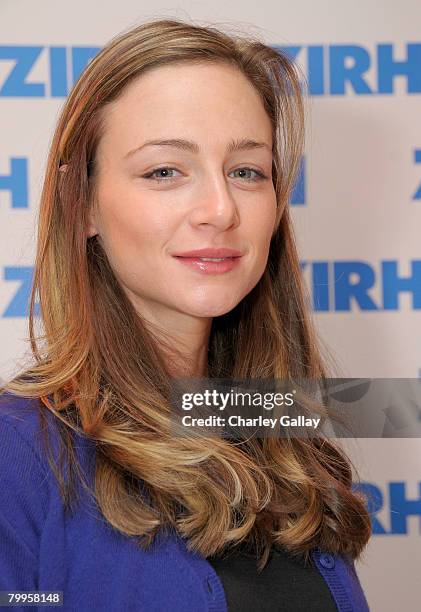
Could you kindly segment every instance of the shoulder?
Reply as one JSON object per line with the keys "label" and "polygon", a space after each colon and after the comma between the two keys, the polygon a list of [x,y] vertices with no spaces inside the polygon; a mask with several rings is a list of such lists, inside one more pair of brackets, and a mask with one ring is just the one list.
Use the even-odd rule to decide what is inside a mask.
{"label": "shoulder", "polygon": [[[54,461],[58,461],[61,453],[59,419],[42,402],[39,398],[25,398],[7,392],[0,395],[0,458],[3,453],[8,452],[8,469],[13,470],[13,457],[21,464],[30,461],[38,471],[50,475],[51,470],[46,453],[46,438]],[[77,458],[83,463],[90,460],[95,453],[95,444],[85,437],[72,432],[71,436],[75,446]]]}
{"label": "shoulder", "polygon": [[50,410],[46,408],[39,398],[31,398],[21,397],[8,392],[0,395],[0,429],[1,449],[9,448],[9,452],[16,452],[22,460],[28,460],[30,456],[42,471],[47,470],[47,457],[45,451],[45,434],[46,434],[55,454],[58,448],[58,434],[57,419]]}
{"label": "shoulder", "polygon": [[16,397],[3,393],[0,397],[0,489],[3,493],[0,497],[0,529],[1,539],[8,543],[9,547],[14,546],[17,541],[21,541],[21,546],[36,558],[38,535],[41,531],[48,511],[50,495],[50,490],[47,467],[37,447],[36,434],[38,427],[36,401]]}
{"label": "shoulder", "polygon": [[39,420],[40,400],[37,398],[31,398],[21,397],[8,392],[4,392],[0,394],[0,426],[6,428],[14,428],[19,434],[25,438],[32,438],[38,429],[40,424]]}
{"label": "shoulder", "polygon": [[[92,489],[95,479],[96,447],[93,441],[71,430],[50,410],[37,398],[24,398],[4,392],[0,397],[0,489],[7,494],[0,497],[0,524],[2,515],[10,523],[10,513],[16,513],[18,508],[22,516],[20,521],[12,520],[17,528],[27,520],[39,530],[49,514],[56,511],[64,502],[63,494],[69,497],[70,490],[66,492],[64,487],[70,486],[73,492],[71,497],[75,502],[84,491],[79,475],[83,476],[84,482]],[[67,440],[69,429],[73,452],[69,453],[61,435],[65,430]]]}
{"label": "shoulder", "polygon": [[37,444],[42,430],[39,411],[39,400],[35,398],[23,398],[7,392],[0,395],[0,438],[1,442],[0,453],[8,452],[13,454],[13,451],[18,454],[22,459],[28,455],[32,455],[38,462],[43,463]]}

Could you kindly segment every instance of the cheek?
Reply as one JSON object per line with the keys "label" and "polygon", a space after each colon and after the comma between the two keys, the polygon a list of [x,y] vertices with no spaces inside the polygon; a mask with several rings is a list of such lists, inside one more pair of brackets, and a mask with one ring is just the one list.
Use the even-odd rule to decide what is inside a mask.
{"label": "cheek", "polygon": [[127,257],[131,252],[134,256],[142,252],[142,256],[147,256],[151,249],[156,248],[166,240],[172,231],[171,215],[155,202],[153,198],[140,194],[136,190],[133,194],[126,188],[122,191],[108,192],[108,197],[100,199],[100,232],[105,248],[112,256],[122,258],[124,253]]}
{"label": "cheek", "polygon": [[125,189],[124,195],[119,196],[116,192],[111,193],[100,201],[100,234],[99,239],[116,276],[125,286],[137,293],[140,286],[150,285],[152,280],[159,278],[162,273],[159,268],[162,250],[166,243],[171,232],[167,215],[163,214],[162,210],[148,199],[143,199],[137,194],[130,196]]}
{"label": "cheek", "polygon": [[248,230],[250,239],[254,252],[253,263],[247,281],[246,293],[254,287],[263,275],[267,264],[270,246],[271,241],[275,227],[277,210],[275,196],[266,200],[260,200],[259,204],[248,217]]}
{"label": "cheek", "polygon": [[263,203],[253,211],[253,214],[249,221],[251,230],[256,237],[256,245],[259,252],[263,256],[268,252],[273,232],[275,228],[277,209],[275,195]]}

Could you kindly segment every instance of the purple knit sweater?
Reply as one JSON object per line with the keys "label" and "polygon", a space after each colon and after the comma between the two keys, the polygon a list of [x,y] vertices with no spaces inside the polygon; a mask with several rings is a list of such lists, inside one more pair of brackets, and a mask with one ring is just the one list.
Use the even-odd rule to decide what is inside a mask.
{"label": "purple knit sweater", "polygon": [[[209,562],[200,555],[189,551],[184,540],[174,532],[161,533],[149,551],[142,551],[130,537],[122,535],[105,520],[93,499],[80,487],[80,502],[72,515],[65,515],[56,480],[43,451],[37,406],[39,402],[5,394],[0,397],[0,591],[63,591],[63,610],[71,612],[115,612],[135,610],[145,612],[228,612],[222,582]],[[343,557],[328,554],[316,549],[312,555],[335,600],[339,612],[363,612],[369,609],[353,564]],[[91,486],[93,480],[96,447],[87,437],[77,437],[76,454]],[[49,426],[54,431],[54,416],[46,409]],[[38,610],[36,606],[19,606],[17,610]],[[54,453],[57,453],[57,436],[52,438]]]}

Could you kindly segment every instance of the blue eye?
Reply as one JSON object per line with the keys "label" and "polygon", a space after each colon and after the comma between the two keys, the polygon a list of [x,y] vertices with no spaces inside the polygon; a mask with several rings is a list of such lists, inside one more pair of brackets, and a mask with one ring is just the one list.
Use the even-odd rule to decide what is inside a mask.
{"label": "blue eye", "polygon": [[[168,181],[174,178],[173,176],[168,176],[170,172],[172,172],[176,169],[169,167],[160,167],[162,168],[157,168],[153,170],[149,173],[143,176],[145,177],[142,178],[152,179],[158,181],[158,182],[163,181]],[[154,177],[155,173],[166,173],[162,176],[155,176]]]}
{"label": "blue eye", "polygon": [[249,176],[243,176],[239,178],[245,178],[245,180],[250,181],[257,181],[267,177],[263,174],[263,173],[254,169],[247,167],[242,167],[232,171],[235,172],[242,172],[242,173],[246,172],[250,173],[254,173],[257,177],[253,178]]}
{"label": "blue eye", "polygon": [[[177,177],[172,175],[171,173],[180,172],[174,168],[166,166],[164,167],[156,168],[150,172],[142,176],[142,178],[149,179],[159,182],[169,182]],[[249,182],[254,182],[268,178],[263,173],[259,171],[252,168],[246,167],[240,167],[233,171],[242,173],[242,175],[238,178],[243,178]],[[255,176],[250,176],[253,172]],[[161,174],[159,177],[159,172]]]}

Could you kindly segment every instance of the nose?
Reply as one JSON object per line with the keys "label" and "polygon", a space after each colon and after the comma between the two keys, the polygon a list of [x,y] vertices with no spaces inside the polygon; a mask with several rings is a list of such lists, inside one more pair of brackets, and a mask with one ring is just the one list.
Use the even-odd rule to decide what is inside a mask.
{"label": "nose", "polygon": [[190,223],[195,226],[213,226],[221,230],[225,230],[238,225],[240,220],[237,204],[231,191],[229,183],[222,172],[207,174],[203,176],[202,180],[198,182],[194,203],[190,216]]}

